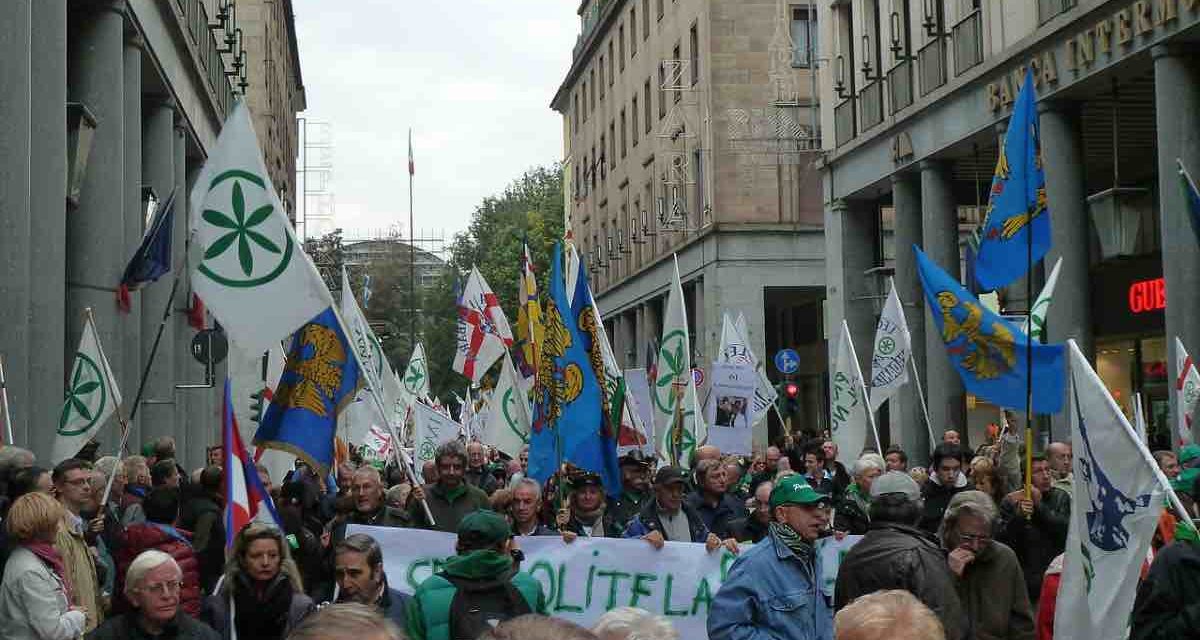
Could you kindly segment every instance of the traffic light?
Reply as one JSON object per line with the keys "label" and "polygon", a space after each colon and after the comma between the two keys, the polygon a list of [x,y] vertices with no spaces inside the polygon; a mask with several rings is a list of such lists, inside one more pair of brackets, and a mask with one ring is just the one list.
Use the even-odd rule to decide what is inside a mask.
{"label": "traffic light", "polygon": [[264,391],[261,390],[251,394],[250,413],[250,420],[254,422],[260,422],[263,411],[263,399]]}
{"label": "traffic light", "polygon": [[798,384],[790,380],[784,383],[784,394],[786,401],[787,412],[790,414],[798,413],[800,409],[798,396],[799,390]]}

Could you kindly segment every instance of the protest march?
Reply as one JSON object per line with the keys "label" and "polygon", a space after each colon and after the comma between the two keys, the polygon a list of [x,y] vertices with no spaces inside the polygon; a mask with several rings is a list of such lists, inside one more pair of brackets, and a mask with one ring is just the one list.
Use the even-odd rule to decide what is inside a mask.
{"label": "protest march", "polygon": [[[182,274],[231,342],[220,417],[209,430],[219,441],[199,468],[182,467],[176,439],[165,435],[132,442],[127,402],[134,390],[118,386],[92,308],[83,317],[52,454],[42,457],[8,437],[0,451],[0,636],[16,640],[406,638],[413,640],[539,639],[664,640],[848,640],[886,638],[934,640],[1173,639],[1200,635],[1200,537],[1196,528],[1200,447],[1191,441],[1190,418],[1200,393],[1182,394],[1176,447],[1151,452],[1141,409],[1129,419],[1075,338],[1051,344],[1040,327],[1053,318],[1053,274],[1021,324],[988,307],[955,264],[941,264],[918,245],[896,247],[910,257],[925,300],[902,300],[893,283],[882,298],[873,345],[854,345],[851,319],[829,326],[828,430],[797,424],[769,442],[765,422],[783,399],[737,308],[723,310],[715,359],[698,362],[678,260],[671,259],[654,356],[645,368],[623,368],[589,284],[587,264],[569,233],[554,243],[549,264],[535,265],[525,244],[515,282],[489,283],[477,267],[459,275],[456,334],[424,338],[453,340],[457,401],[431,394],[426,346],[416,341],[406,362],[391,362],[345,271],[336,297],[295,235],[262,157],[248,106],[237,101],[183,204],[164,203],[156,217],[186,208],[190,246],[186,265],[156,264],[154,223],[127,271],[149,280]],[[1025,277],[1049,250],[1055,200],[1047,197],[1032,70],[1015,98],[972,277],[994,289]],[[967,425],[931,423],[904,305],[927,313],[922,336],[939,341],[967,392],[1002,408],[985,441],[968,443]],[[879,423],[880,410],[902,401],[919,405],[929,450],[906,450]],[[1049,416],[1067,416],[1069,437],[1036,444],[1033,430]],[[511,324],[492,284],[520,291]],[[1182,388],[1200,385],[1181,342]],[[235,399],[251,394],[263,404],[248,423]],[[243,374],[260,366],[272,379],[260,390]],[[1200,216],[1200,192],[1183,169],[1183,184]]]}

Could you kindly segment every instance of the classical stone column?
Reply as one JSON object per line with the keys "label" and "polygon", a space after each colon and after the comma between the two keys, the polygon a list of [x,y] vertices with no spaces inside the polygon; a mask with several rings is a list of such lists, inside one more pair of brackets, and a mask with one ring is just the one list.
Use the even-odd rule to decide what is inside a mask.
{"label": "classical stone column", "polygon": [[[141,66],[143,39],[134,32],[127,31],[123,49],[125,174],[124,217],[123,223],[124,243],[123,259],[128,260],[140,245],[145,224],[145,205],[142,196],[142,125]],[[123,340],[119,348],[109,347],[106,352],[122,358],[125,364],[120,383],[125,403],[127,416],[132,416],[142,372],[141,305],[131,301],[130,310],[121,319],[120,323]],[[136,425],[139,421],[135,419],[131,424]]]}
{"label": "classical stone column", "polygon": [[[1052,232],[1052,245],[1044,260],[1046,276],[1060,257],[1062,262],[1051,308],[1047,316],[1047,341],[1059,344],[1069,338],[1075,338],[1084,354],[1091,358],[1095,351],[1092,331],[1089,268],[1090,223],[1087,210],[1078,108],[1075,104],[1045,101],[1039,104],[1042,149]],[[1067,410],[1051,417],[1051,440],[1066,441],[1070,436],[1070,419]]]}
{"label": "classical stone column", "polygon": [[[84,103],[96,115],[97,127],[77,208],[69,215],[66,234],[67,294],[65,364],[70,368],[88,307],[93,310],[99,337],[124,399],[131,403],[135,390],[126,385],[128,364],[122,356],[126,349],[122,327],[126,319],[118,316],[115,294],[127,258],[124,223],[126,212],[126,169],[124,45],[125,2],[97,2],[86,15],[80,15],[70,41],[68,91],[70,100]],[[108,429],[99,434],[104,452],[116,449],[119,429]]]}
{"label": "classical stone column", "polygon": [[[830,371],[835,366],[841,346],[842,320],[848,324],[860,367],[865,376],[869,375],[872,340],[876,323],[873,294],[865,271],[874,266],[876,238],[876,217],[873,203],[839,201],[825,205],[825,220],[828,323],[827,327]],[[867,443],[874,448],[874,436],[868,432]],[[841,453],[849,459],[857,455],[858,451]]]}
{"label": "classical stone column", "polygon": [[65,201],[67,174],[67,133],[64,124],[68,97],[67,62],[67,0],[38,0],[32,3],[31,61],[33,70],[31,122],[32,135],[30,189],[30,236],[37,239],[36,250],[30,250],[29,337],[32,348],[28,351],[29,364],[26,376],[28,406],[19,411],[14,409],[14,418],[27,417],[30,427],[27,442],[40,456],[49,455],[61,413],[64,389],[66,352],[74,353],[75,345],[65,346],[66,246],[67,207]]}
{"label": "classical stone column", "polygon": [[[8,397],[14,422],[12,429],[15,442],[23,446],[29,446],[28,424],[29,318],[31,280],[30,276],[31,210],[32,148],[34,144],[31,127],[33,86],[36,81],[33,74],[31,39],[33,33],[31,0],[16,0],[5,7],[5,25],[0,32],[0,86],[5,87],[6,97],[0,101],[0,148],[5,156],[0,163],[0,285],[4,292],[4,302],[0,307],[0,351],[8,381]],[[0,436],[7,443],[8,434],[3,432]]]}
{"label": "classical stone column", "polygon": [[[894,216],[895,272],[893,280],[903,306],[912,346],[912,356],[923,389],[928,389],[925,365],[925,301],[918,274],[913,246],[922,244],[922,223],[920,179],[916,173],[903,173],[892,176]],[[910,370],[910,383],[890,399],[891,439],[903,448],[914,465],[927,462],[930,449],[928,430],[915,383]]]}
{"label": "classical stone column", "polygon": [[[943,161],[927,160],[920,163],[923,249],[932,261],[956,278],[961,276],[957,215],[957,205],[952,188],[951,166]],[[966,438],[966,425],[965,392],[960,378],[950,361],[943,341],[931,316],[927,315],[925,378],[927,401],[933,432],[939,438],[944,431],[950,429],[958,430]]]}
{"label": "classical stone column", "polygon": [[[1177,158],[1182,161],[1194,179],[1200,175],[1200,79],[1194,59],[1186,52],[1159,44],[1153,48],[1159,191],[1159,204],[1161,215],[1163,269],[1167,291],[1166,334],[1169,346],[1177,336],[1194,355],[1200,347],[1200,291],[1196,287],[1200,280],[1200,249],[1190,225],[1188,205],[1179,184]],[[1168,385],[1171,390],[1170,425],[1176,425],[1174,385]],[[1177,378],[1173,345],[1168,359],[1171,381]]]}
{"label": "classical stone column", "polygon": [[[186,266],[182,262],[182,247],[175,244],[172,237],[172,271],[155,282],[144,287],[139,294],[141,307],[141,354],[143,366],[149,366],[149,373],[140,411],[139,428],[134,431],[139,443],[151,438],[173,433],[175,422],[174,396],[176,345],[176,324],[170,317],[164,325],[162,321],[175,279]],[[153,188],[163,203],[174,194],[175,200],[172,223],[187,217],[186,195],[177,189],[175,175],[175,128],[176,106],[173,100],[164,96],[152,99],[144,115],[142,126],[142,181]],[[171,306],[178,306],[188,292],[180,287]],[[151,362],[152,350],[161,323],[162,333]],[[174,234],[174,229],[166,229],[167,233]]]}

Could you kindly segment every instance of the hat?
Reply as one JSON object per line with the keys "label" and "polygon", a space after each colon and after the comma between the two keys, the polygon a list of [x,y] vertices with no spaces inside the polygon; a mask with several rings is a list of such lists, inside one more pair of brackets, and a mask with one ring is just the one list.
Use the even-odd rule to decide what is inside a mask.
{"label": "hat", "polygon": [[647,455],[639,449],[632,449],[618,460],[621,466],[628,465],[633,465],[649,467],[653,465],[653,457]]}
{"label": "hat", "polygon": [[909,500],[918,500],[921,495],[920,485],[907,473],[900,471],[889,471],[877,477],[871,484],[870,494],[872,498],[890,494],[902,494]]}
{"label": "hat", "polygon": [[460,542],[476,548],[495,545],[505,541],[512,536],[511,529],[507,520],[496,512],[489,510],[480,509],[468,514],[460,521],[457,531]]}
{"label": "hat", "polygon": [[769,504],[771,508],[786,504],[795,504],[808,505],[831,501],[830,497],[813,489],[802,475],[790,475],[779,481],[770,493]]}
{"label": "hat", "polygon": [[1177,492],[1185,493],[1189,496],[1194,497],[1197,476],[1200,477],[1200,468],[1190,468],[1182,471],[1176,479],[1171,482],[1172,488]]}
{"label": "hat", "polygon": [[686,484],[687,477],[684,471],[680,467],[665,466],[658,470],[654,478],[654,486],[663,486],[677,482]]}
{"label": "hat", "polygon": [[1178,461],[1182,466],[1200,457],[1200,445],[1194,444],[1184,445],[1179,451],[1178,456]]}
{"label": "hat", "polygon": [[567,486],[572,490],[576,490],[588,486],[593,486],[602,487],[603,483],[601,477],[596,473],[588,471],[584,471],[573,475],[567,478]]}

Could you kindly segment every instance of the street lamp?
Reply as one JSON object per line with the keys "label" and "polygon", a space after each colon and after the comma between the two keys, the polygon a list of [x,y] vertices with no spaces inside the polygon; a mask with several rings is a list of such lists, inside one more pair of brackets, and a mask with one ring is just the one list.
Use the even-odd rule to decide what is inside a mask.
{"label": "street lamp", "polygon": [[67,201],[72,207],[78,207],[81,190],[90,152],[94,139],[97,123],[96,117],[84,103],[78,102],[67,102],[68,152]]}

